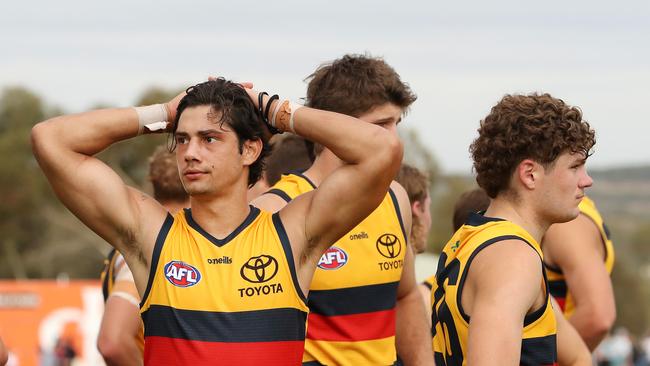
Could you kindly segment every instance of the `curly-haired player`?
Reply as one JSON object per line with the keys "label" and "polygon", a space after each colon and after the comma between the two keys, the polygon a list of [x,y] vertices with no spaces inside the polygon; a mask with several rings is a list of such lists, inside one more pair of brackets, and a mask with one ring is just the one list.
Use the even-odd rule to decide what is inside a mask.
{"label": "curly-haired player", "polygon": [[592,182],[585,169],[585,163],[595,142],[594,132],[583,119],[580,110],[546,94],[506,95],[481,122],[477,137],[470,147],[479,186],[492,198],[485,214],[471,214],[464,225],[448,241],[441,254],[432,295],[433,346],[437,365],[553,365],[557,363],[571,365],[591,365],[590,356],[585,345],[552,302],[542,260],[542,253],[539,243],[550,224],[573,220],[579,214],[578,205]]}

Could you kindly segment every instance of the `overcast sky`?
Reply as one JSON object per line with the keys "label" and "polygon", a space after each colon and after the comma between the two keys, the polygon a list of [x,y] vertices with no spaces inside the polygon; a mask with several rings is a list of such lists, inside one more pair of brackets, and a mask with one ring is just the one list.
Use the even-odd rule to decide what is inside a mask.
{"label": "overcast sky", "polygon": [[382,4],[377,1],[176,1],[146,2],[154,6],[121,0],[106,2],[64,1],[27,1],[6,3],[0,13],[0,88],[18,85],[34,90],[48,103],[72,112],[82,111],[100,103],[129,107],[148,86],[176,88],[204,80],[209,75],[221,75],[234,80],[255,82],[257,88],[297,100],[304,95],[304,79],[321,63],[348,53],[366,53],[384,57],[420,97],[401,126],[416,130],[447,172],[469,172],[471,164],[467,150],[481,118],[506,93],[548,92],[582,109],[585,117],[597,130],[596,154],[590,159],[590,167],[650,164],[650,120],[646,106],[650,105],[650,1],[488,1],[475,2],[393,1]]}

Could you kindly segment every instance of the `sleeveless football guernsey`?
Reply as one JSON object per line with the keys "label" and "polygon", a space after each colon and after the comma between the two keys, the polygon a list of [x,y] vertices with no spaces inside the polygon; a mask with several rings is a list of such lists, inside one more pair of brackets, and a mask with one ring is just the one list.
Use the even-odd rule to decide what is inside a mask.
{"label": "sleeveless football guernsey", "polygon": [[[395,325],[397,290],[401,276],[404,258],[407,249],[404,230],[397,200],[393,192],[389,191],[381,203],[371,214],[352,230],[336,242],[321,256],[311,284],[308,299],[309,313],[303,365],[391,365],[396,361],[395,336]],[[315,186],[307,177],[297,174],[284,175],[269,192],[279,195],[287,202],[301,194],[314,190]]]}
{"label": "sleeveless football guernsey", "polygon": [[[540,270],[544,272],[541,250],[538,243],[522,228],[508,221],[488,217],[478,214],[470,214],[466,224],[456,232],[445,246],[439,260],[435,281],[433,285],[431,301],[432,305],[432,329],[435,363],[439,366],[466,366],[467,346],[470,317],[462,310],[461,297],[464,282],[473,259],[482,249],[499,241],[515,239],[522,240],[522,245],[529,245],[540,255]],[[556,321],[552,307],[545,273],[543,283],[537,285],[546,289],[546,302],[541,308],[525,316],[522,335],[522,344],[520,365],[557,365],[556,336]],[[508,265],[504,263],[503,269],[507,271]]]}
{"label": "sleeveless football guernsey", "polygon": [[179,365],[184,364],[209,365],[299,365],[303,354],[307,308],[297,280],[292,253],[285,231],[278,214],[270,214],[251,207],[250,213],[243,223],[224,239],[217,239],[201,228],[194,220],[189,209],[182,210],[174,217],[168,216],[161,229],[154,249],[150,276],[141,306],[141,312],[145,327],[145,365]]}

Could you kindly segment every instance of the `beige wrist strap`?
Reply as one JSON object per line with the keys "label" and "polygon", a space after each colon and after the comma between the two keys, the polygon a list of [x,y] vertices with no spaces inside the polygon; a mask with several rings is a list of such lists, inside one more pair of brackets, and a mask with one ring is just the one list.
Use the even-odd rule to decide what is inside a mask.
{"label": "beige wrist strap", "polygon": [[149,133],[162,132],[166,130],[168,126],[168,118],[167,109],[164,104],[155,104],[155,105],[136,107],[135,108],[138,115],[139,124],[138,135]]}

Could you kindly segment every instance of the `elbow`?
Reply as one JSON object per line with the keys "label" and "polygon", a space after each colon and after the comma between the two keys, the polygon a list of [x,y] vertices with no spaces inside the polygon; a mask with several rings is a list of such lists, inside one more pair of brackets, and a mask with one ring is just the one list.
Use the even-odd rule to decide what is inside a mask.
{"label": "elbow", "polygon": [[613,326],[616,319],[616,313],[615,309],[603,309],[601,310],[593,311],[588,318],[589,320],[584,330],[588,334],[584,334],[584,338],[589,339],[603,339],[607,334]]}
{"label": "elbow", "polygon": [[47,143],[48,137],[52,135],[51,129],[47,121],[41,122],[32,127],[30,137],[31,142],[32,150],[34,154],[37,158],[41,157],[43,153],[44,147]]}
{"label": "elbow", "polygon": [[120,336],[116,334],[112,336],[112,335],[101,332],[98,337],[97,342],[97,348],[107,364],[115,364],[114,360],[115,361],[119,359],[120,355],[124,352],[125,348],[124,346],[120,344]]}
{"label": "elbow", "polygon": [[390,179],[394,179],[402,163],[403,153],[403,144],[396,134],[385,131],[381,131],[383,134],[382,138],[377,139],[377,141],[381,141],[381,145],[377,147],[382,153],[376,156],[381,159],[382,171],[391,172]]}

